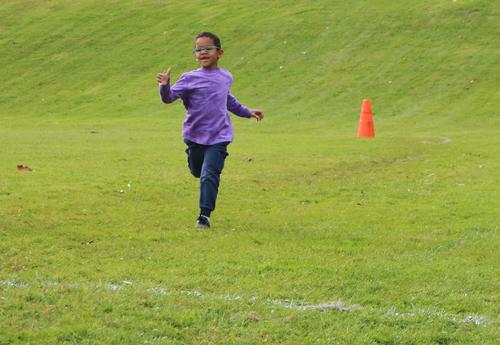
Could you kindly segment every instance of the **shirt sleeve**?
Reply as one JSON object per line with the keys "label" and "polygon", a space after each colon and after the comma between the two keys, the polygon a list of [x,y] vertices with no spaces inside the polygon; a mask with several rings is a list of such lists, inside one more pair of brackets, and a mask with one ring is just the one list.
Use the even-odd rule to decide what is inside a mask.
{"label": "shirt sleeve", "polygon": [[168,81],[166,85],[159,84],[159,91],[160,97],[163,102],[168,104],[173,102],[177,99],[185,96],[189,89],[188,77],[184,73],[175,83],[173,86],[170,86],[170,81]]}
{"label": "shirt sleeve", "polygon": [[239,102],[229,91],[227,99],[227,109],[233,113],[238,116],[250,118],[252,112],[250,109],[239,103]]}

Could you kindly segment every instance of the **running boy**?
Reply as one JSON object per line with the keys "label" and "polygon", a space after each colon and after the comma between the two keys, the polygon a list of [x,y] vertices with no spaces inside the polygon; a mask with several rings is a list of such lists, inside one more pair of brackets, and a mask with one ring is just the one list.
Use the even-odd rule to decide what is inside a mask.
{"label": "running boy", "polygon": [[233,77],[229,71],[218,67],[218,60],[224,55],[219,38],[211,32],[202,32],[196,36],[194,52],[197,61],[201,68],[183,74],[172,87],[169,82],[171,70],[169,67],[165,72],[157,74],[157,78],[161,100],[165,103],[171,103],[181,97],[186,109],[186,116],[183,126],[183,137],[187,147],[186,151],[188,160],[188,165],[192,175],[200,179],[200,214],[196,221],[196,227],[203,229],[210,227],[210,214],[215,208],[220,178],[227,152],[227,145],[233,141],[233,131],[228,110],[238,116],[248,118],[254,117],[259,122],[264,116],[263,110],[255,109],[251,110],[239,103],[237,99],[230,93],[230,87],[233,81]]}

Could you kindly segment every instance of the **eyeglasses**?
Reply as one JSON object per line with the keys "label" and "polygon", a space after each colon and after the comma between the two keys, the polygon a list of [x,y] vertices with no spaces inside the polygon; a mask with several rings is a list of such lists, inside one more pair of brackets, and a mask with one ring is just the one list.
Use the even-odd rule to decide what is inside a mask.
{"label": "eyeglasses", "polygon": [[198,47],[193,49],[193,52],[196,53],[209,52],[215,49],[220,49],[220,47],[218,46],[213,45],[213,46]]}

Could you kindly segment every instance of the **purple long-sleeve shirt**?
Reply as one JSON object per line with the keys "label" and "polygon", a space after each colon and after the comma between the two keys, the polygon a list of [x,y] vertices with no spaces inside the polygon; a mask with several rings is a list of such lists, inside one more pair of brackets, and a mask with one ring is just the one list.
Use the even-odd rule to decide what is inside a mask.
{"label": "purple long-sleeve shirt", "polygon": [[222,68],[210,69],[201,68],[183,74],[171,88],[169,81],[166,85],[159,85],[160,96],[163,102],[170,103],[181,97],[186,109],[186,116],[183,126],[183,138],[199,144],[208,145],[224,142],[232,142],[234,135],[228,110],[239,116],[249,118],[252,111],[238,102],[236,98],[229,92],[233,79],[230,72]]}

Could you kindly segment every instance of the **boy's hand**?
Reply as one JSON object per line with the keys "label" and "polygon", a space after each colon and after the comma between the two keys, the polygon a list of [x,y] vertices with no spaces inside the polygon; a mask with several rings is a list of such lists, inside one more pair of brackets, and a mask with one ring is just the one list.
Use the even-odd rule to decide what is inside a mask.
{"label": "boy's hand", "polygon": [[262,120],[264,116],[264,112],[263,111],[259,109],[254,109],[256,110],[252,110],[252,112],[250,116],[255,118],[257,121],[261,121]]}
{"label": "boy's hand", "polygon": [[162,73],[158,73],[156,77],[157,81],[162,85],[166,85],[170,78],[171,69],[170,66],[167,70]]}

